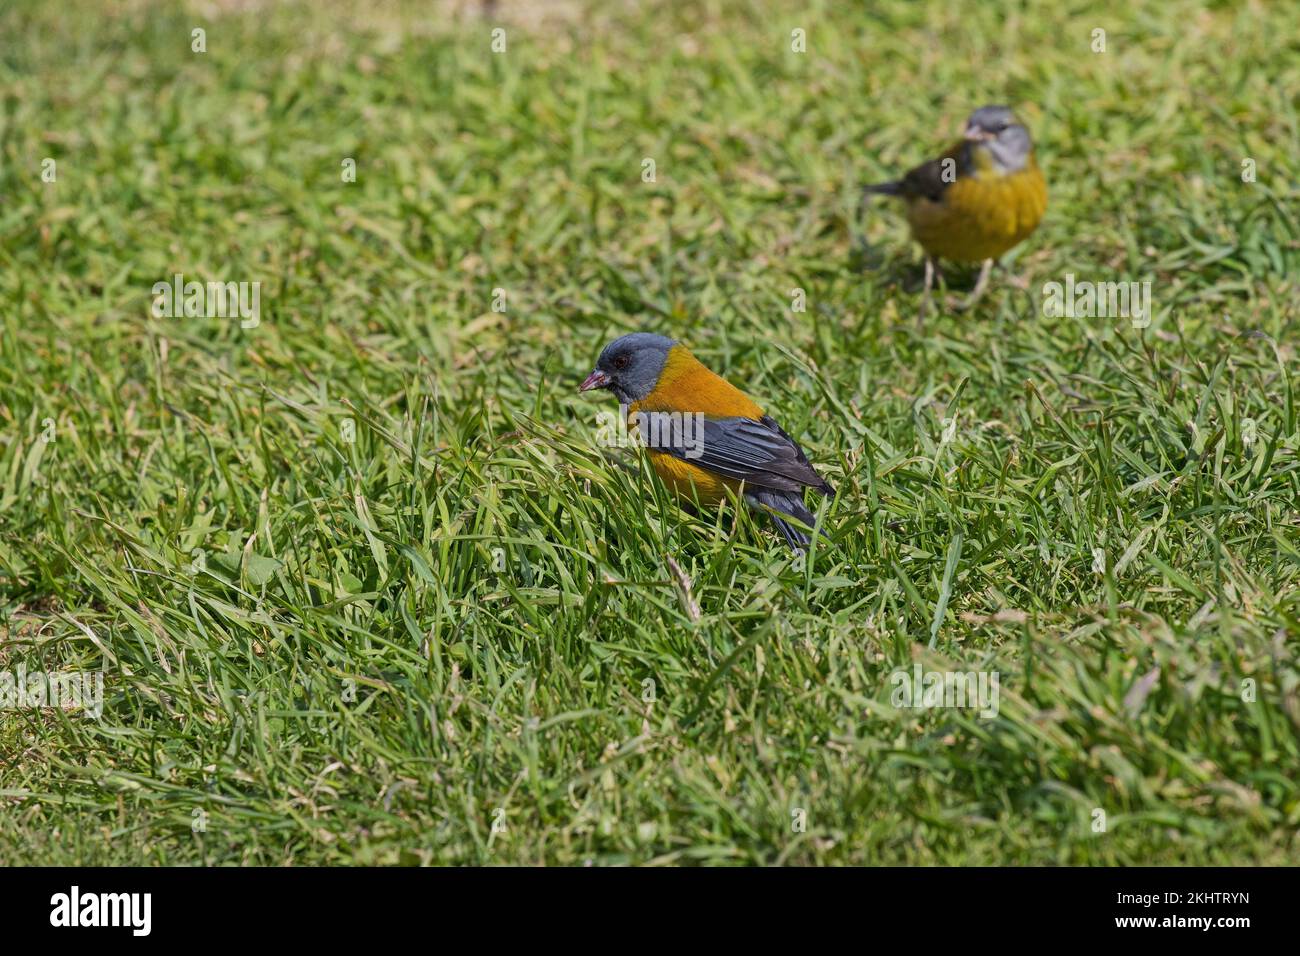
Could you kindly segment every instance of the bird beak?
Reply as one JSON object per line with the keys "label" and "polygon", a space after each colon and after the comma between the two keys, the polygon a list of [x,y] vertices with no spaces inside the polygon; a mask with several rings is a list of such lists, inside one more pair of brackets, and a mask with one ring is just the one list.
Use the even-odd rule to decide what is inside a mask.
{"label": "bird beak", "polygon": [[580,391],[584,392],[595,389],[599,389],[608,387],[611,381],[609,375],[598,369],[592,371],[580,385]]}
{"label": "bird beak", "polygon": [[972,124],[966,127],[964,134],[964,139],[973,142],[980,142],[989,138],[987,133],[979,126]]}

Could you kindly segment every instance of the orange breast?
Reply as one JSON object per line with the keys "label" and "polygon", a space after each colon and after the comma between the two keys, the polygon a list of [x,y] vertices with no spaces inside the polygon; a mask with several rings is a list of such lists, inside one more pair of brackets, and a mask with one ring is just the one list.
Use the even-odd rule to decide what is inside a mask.
{"label": "orange breast", "polygon": [[957,261],[974,262],[1000,257],[1031,234],[1040,222],[1047,205],[1046,181],[1034,160],[1026,168],[1012,174],[998,175],[985,171],[977,171],[952,183],[938,202],[922,197],[909,200],[907,214],[913,236],[929,255]]}

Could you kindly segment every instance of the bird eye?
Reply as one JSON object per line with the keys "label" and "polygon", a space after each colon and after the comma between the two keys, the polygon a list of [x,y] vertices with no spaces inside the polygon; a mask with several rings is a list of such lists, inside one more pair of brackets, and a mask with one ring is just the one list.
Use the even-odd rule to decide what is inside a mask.
{"label": "bird eye", "polygon": [[626,368],[629,363],[629,358],[625,355],[621,355],[614,359],[613,364],[615,368],[621,370]]}

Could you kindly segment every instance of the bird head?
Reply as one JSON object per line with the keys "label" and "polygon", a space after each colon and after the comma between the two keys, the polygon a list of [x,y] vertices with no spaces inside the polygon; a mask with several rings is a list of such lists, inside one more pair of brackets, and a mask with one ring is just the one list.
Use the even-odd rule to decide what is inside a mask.
{"label": "bird head", "polygon": [[641,332],[625,335],[608,344],[600,355],[595,368],[580,385],[580,391],[608,389],[624,404],[631,404],[642,400],[654,390],[675,341],[662,335]]}
{"label": "bird head", "polygon": [[1029,132],[1016,118],[1010,108],[1003,106],[986,106],[977,110],[969,117],[964,134],[964,138],[978,164],[986,164],[1000,172],[1012,172],[1025,168],[1032,151],[1032,142]]}

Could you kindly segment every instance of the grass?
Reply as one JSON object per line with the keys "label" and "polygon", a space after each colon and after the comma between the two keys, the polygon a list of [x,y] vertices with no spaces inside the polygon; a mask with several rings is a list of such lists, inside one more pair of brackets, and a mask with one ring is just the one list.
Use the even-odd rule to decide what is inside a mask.
{"label": "grass", "polygon": [[[103,719],[51,709],[0,710],[0,862],[117,864],[694,863],[1196,864],[1293,862],[1299,848],[1300,428],[1298,424],[1300,44],[1284,4],[1165,3],[795,4],[502,4],[494,19],[411,4],[20,2],[0,18],[0,671],[105,669]],[[751,516],[679,511],[633,452],[596,444],[598,400],[575,392],[605,341],[639,327],[671,333],[762,401],[840,492],[823,517],[834,543],[799,563]],[[889,203],[859,204],[859,189],[943,148],[975,105],[1009,101],[1033,130],[1052,193],[1048,219],[1010,258],[976,311],[917,320],[919,256]],[[913,665],[999,673],[1000,714],[892,707],[891,674]],[[1152,282],[1155,321],[1043,317],[1040,289],[1065,277]],[[151,315],[153,283],[185,278],[261,283],[262,322]],[[807,30],[808,53],[790,52],[793,28]],[[490,51],[492,25],[506,28],[506,52]]]}

